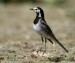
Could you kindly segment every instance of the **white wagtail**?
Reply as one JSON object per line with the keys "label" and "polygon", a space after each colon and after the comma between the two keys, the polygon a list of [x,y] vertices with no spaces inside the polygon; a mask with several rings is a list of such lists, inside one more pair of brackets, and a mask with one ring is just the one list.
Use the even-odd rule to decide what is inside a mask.
{"label": "white wagtail", "polygon": [[33,23],[33,27],[36,32],[41,36],[42,42],[43,44],[44,40],[43,38],[45,38],[45,52],[46,50],[46,43],[48,39],[53,45],[53,41],[57,43],[67,52],[69,51],[57,40],[49,26],[48,26],[46,21],[45,20],[44,16],[44,12],[40,7],[36,7],[29,10],[34,10],[32,11],[36,12],[36,17]]}

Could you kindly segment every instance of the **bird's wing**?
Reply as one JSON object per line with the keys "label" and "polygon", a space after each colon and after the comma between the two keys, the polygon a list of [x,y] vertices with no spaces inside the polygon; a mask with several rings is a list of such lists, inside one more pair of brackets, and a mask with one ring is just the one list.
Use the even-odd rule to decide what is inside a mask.
{"label": "bird's wing", "polygon": [[47,24],[46,22],[42,20],[41,22],[42,26],[42,30],[45,31],[43,32],[47,34],[45,35],[48,35],[56,42],[67,52],[69,51],[57,40],[51,29]]}
{"label": "bird's wing", "polygon": [[41,22],[42,26],[41,24],[42,29],[44,32],[44,34],[45,32],[47,36],[48,35],[54,38],[56,38],[53,33],[51,29],[47,24],[47,23],[42,20]]}

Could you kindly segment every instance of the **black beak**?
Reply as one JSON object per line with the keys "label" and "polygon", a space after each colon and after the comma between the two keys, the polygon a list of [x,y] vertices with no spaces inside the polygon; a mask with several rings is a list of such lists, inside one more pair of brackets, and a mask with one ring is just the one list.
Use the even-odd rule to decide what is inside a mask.
{"label": "black beak", "polygon": [[33,8],[29,9],[32,10],[33,10]]}

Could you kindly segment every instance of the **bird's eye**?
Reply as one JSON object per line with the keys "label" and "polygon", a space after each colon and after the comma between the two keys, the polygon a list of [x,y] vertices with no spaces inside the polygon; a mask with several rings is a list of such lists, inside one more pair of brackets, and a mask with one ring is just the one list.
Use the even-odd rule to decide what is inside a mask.
{"label": "bird's eye", "polygon": [[35,10],[37,10],[36,8]]}

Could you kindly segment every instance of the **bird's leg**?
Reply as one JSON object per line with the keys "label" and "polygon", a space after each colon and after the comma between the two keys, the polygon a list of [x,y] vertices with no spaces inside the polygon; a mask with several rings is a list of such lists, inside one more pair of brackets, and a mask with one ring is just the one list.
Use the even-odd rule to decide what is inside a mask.
{"label": "bird's leg", "polygon": [[44,42],[43,37],[41,35],[42,42]]}
{"label": "bird's leg", "polygon": [[42,49],[42,47],[44,40],[42,36],[41,35],[42,42],[40,50]]}
{"label": "bird's leg", "polygon": [[47,41],[45,37],[45,51],[43,52],[46,52],[46,43]]}
{"label": "bird's leg", "polygon": [[42,47],[44,40],[42,36],[41,37],[42,41],[41,46],[39,50],[37,50],[37,54],[39,51],[42,51]]}

